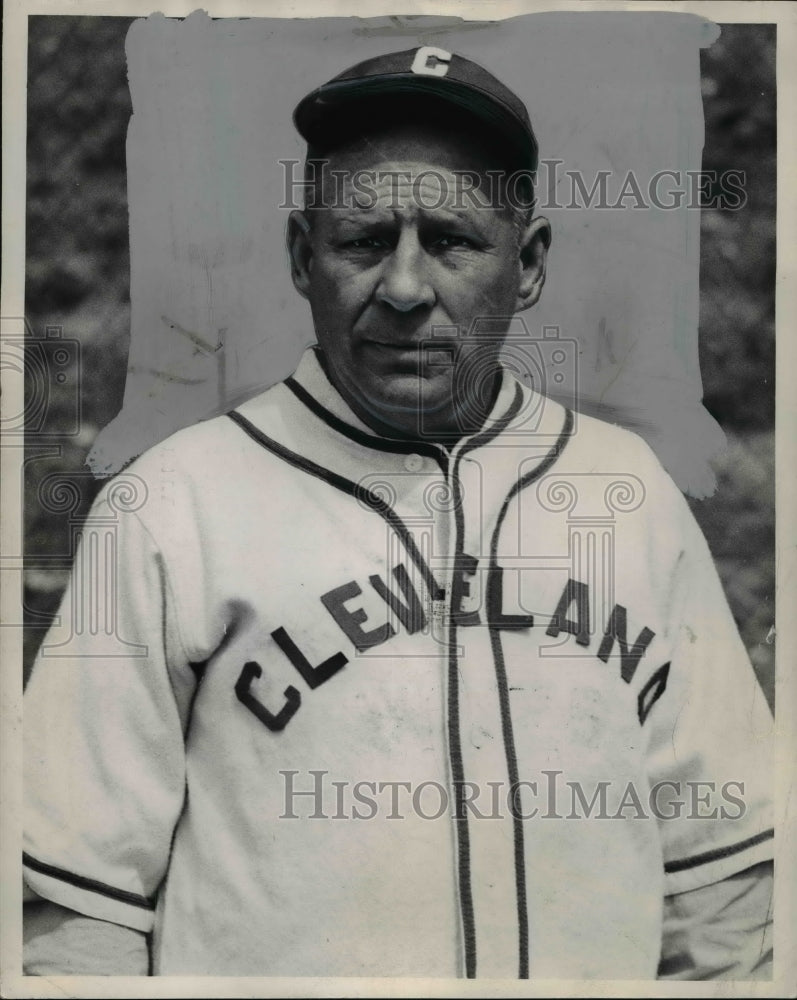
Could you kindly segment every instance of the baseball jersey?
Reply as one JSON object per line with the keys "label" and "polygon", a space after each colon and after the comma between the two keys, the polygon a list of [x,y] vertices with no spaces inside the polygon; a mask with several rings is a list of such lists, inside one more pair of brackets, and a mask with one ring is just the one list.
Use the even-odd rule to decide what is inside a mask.
{"label": "baseball jersey", "polygon": [[493,409],[482,429],[451,447],[379,437],[356,417],[334,389],[311,348],[292,378],[224,415],[179,432],[149,451],[104,487],[82,530],[70,586],[38,658],[25,697],[25,878],[35,893],[87,915],[152,932],[154,974],[655,978],[660,953],[663,897],[715,882],[772,856],[771,717],[736,630],[704,539],[679,492],[643,441],[627,431],[568,411],[504,373]]}

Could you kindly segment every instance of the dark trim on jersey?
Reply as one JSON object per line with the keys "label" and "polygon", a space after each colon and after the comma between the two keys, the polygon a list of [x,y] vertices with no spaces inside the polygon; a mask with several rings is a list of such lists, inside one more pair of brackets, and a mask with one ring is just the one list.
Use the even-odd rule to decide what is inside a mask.
{"label": "dark trim on jersey", "polygon": [[433,600],[441,599],[443,591],[418,549],[410,532],[398,515],[382,498],[358,484],[301,456],[270,438],[241,414],[234,410],[225,414],[257,443],[287,463],[325,482],[331,486],[363,503],[380,516],[394,529],[401,539],[410,557],[420,571]]}
{"label": "dark trim on jersey", "polygon": [[147,955],[148,967],[147,976],[150,977],[154,975],[154,930],[145,933],[145,938],[147,949]]}
{"label": "dark trim on jersey", "polygon": [[[488,592],[486,603],[489,633],[497,681],[503,735],[510,788],[516,788],[519,780],[517,753],[514,739],[508,683],[500,630],[490,624],[492,607],[491,596]],[[523,816],[513,809],[513,824],[516,890],[518,917],[519,951],[519,979],[529,979],[530,941],[526,884]],[[572,411],[566,410],[564,426],[556,443],[538,466],[515,482],[506,497],[499,513],[491,541],[488,581],[494,580],[497,567],[497,551],[500,531],[511,501],[525,488],[548,471],[560,455],[572,433],[574,421]]]}
{"label": "dark trim on jersey", "polygon": [[[470,846],[467,811],[464,807],[464,766],[462,756],[459,707],[459,668],[456,655],[457,623],[453,614],[449,618],[448,693],[448,721],[449,751],[455,800],[455,826],[457,837],[458,881],[465,956],[466,978],[475,978],[477,961],[475,923],[470,867]],[[518,412],[522,403],[522,388],[516,383],[515,395],[505,414],[490,427],[469,440],[455,458],[451,476],[454,504],[456,532],[454,566],[458,568],[464,549],[464,515],[459,470],[461,459],[469,452],[486,445],[501,433]]]}
{"label": "dark trim on jersey", "polygon": [[284,381],[284,385],[310,410],[330,427],[351,440],[365,447],[384,452],[399,454],[421,454],[434,459],[441,468],[444,473],[448,473],[448,453],[442,448],[420,442],[390,438],[382,438],[362,431],[348,424],[323,406],[299,383],[292,376]]}
{"label": "dark trim on jersey", "polygon": [[730,846],[709,851],[683,859],[664,863],[664,871],[668,874],[678,872],[732,856],[765,841],[774,837],[774,830],[770,828],[745,840]]}
{"label": "dark trim on jersey", "polygon": [[199,662],[189,662],[188,665],[194,674],[197,682],[197,686],[200,684],[204,677],[207,666],[207,661]]}
{"label": "dark trim on jersey", "polygon": [[144,909],[154,910],[157,902],[157,897],[148,898],[137,894],[115,888],[93,879],[72,873],[63,869],[39,861],[23,851],[23,864],[32,870],[44,875],[52,877],[81,889],[97,893],[118,901]]}

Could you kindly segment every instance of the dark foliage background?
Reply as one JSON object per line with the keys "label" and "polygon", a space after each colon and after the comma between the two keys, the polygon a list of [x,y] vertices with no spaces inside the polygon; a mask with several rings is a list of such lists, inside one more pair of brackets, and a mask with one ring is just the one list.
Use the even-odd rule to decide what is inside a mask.
{"label": "dark foliage background", "polygon": [[[72,357],[63,383],[51,378],[41,422],[26,439],[25,610],[25,676],[60,598],[70,563],[72,530],[86,512],[98,488],[83,464],[96,434],[120,409],[126,373],[130,322],[125,165],[126,126],[131,112],[124,58],[124,40],[131,18],[35,16],[29,18],[27,245],[26,314],[31,335],[38,339],[60,327],[62,339],[75,341],[80,355]],[[776,114],[774,25],[724,25],[721,38],[701,55],[706,131],[704,170],[745,170],[747,202],[742,211],[707,210],[702,213],[700,352],[706,405],[728,433],[729,449],[717,467],[720,487],[713,498],[691,504],[711,546],[736,619],[768,698],[774,699],[774,645],[767,639],[774,621],[774,329]],[[29,350],[27,389],[32,407],[42,395],[40,354]],[[41,488],[54,473],[69,485],[56,495]],[[64,435],[79,399],[81,410],[76,434]]]}

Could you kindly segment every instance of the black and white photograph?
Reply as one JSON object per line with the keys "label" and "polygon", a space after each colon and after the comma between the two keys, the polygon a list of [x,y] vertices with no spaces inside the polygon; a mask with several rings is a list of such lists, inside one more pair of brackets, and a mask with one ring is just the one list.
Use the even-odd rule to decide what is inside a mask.
{"label": "black and white photograph", "polygon": [[672,996],[687,981],[707,996],[796,996],[793,808],[794,404],[785,388],[793,367],[794,196],[783,181],[792,176],[795,4],[427,4],[405,13],[374,3],[151,5],[16,4],[4,17],[2,397],[3,996]]}

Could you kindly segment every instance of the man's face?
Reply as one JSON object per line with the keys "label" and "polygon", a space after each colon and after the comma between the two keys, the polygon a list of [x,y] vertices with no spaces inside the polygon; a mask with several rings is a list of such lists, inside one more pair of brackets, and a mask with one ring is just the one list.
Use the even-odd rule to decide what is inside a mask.
{"label": "man's face", "polygon": [[[511,315],[528,305],[529,270],[523,234],[509,209],[500,203],[501,190],[467,140],[407,127],[335,153],[330,159],[323,191],[323,205],[293,221],[290,238],[296,286],[310,301],[317,338],[334,384],[359,416],[378,429],[419,436],[456,436],[479,424],[492,402],[498,351]],[[492,334],[488,339],[473,334],[473,321],[493,317]],[[543,254],[538,284],[543,282],[547,224],[531,256]],[[464,189],[480,184],[472,197]]]}

